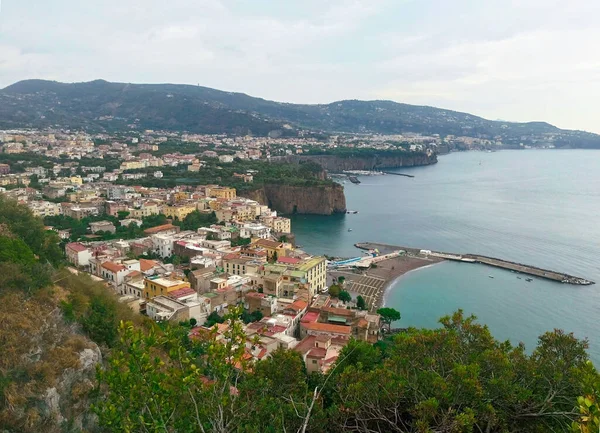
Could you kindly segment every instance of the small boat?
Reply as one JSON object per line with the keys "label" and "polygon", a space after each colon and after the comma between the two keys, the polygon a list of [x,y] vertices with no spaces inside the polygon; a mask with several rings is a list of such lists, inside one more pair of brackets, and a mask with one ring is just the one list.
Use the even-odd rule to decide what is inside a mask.
{"label": "small boat", "polygon": [[487,276],[492,279],[494,278],[494,276],[490,275]]}
{"label": "small boat", "polygon": [[348,232],[351,232],[353,230],[350,228],[349,227]]}
{"label": "small boat", "polygon": [[534,280],[531,278],[526,278],[527,283],[528,282],[532,282]]}
{"label": "small boat", "polygon": [[353,210],[349,210],[348,209],[347,214],[358,214],[358,211]]}
{"label": "small boat", "polygon": [[517,277],[517,279],[523,279],[521,277]]}

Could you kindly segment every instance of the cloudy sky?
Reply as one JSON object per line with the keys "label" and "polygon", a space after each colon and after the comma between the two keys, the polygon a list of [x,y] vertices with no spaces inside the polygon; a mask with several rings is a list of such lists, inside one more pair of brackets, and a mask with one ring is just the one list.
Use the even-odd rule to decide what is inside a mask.
{"label": "cloudy sky", "polygon": [[282,101],[312,103],[349,99],[388,99],[401,102],[429,105],[473,113],[487,118],[518,121],[545,120],[564,128],[583,129],[600,133],[600,120],[597,115],[600,97],[600,0],[0,0],[0,88],[25,78],[41,78],[72,82],[101,78],[111,81],[146,83],[166,82],[196,84]]}

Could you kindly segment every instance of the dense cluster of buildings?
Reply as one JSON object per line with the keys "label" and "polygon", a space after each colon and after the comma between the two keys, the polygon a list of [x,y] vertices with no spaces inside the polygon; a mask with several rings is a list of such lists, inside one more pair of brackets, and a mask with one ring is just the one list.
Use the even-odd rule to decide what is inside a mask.
{"label": "dense cluster of buildings", "polygon": [[[72,233],[68,228],[54,228],[66,244],[64,254],[73,267],[101,282],[134,310],[156,321],[195,321],[191,336],[195,339],[208,330],[202,326],[214,313],[222,315],[235,305],[263,318],[245,325],[248,338],[247,357],[261,360],[278,348],[294,349],[301,353],[309,371],[327,371],[351,338],[374,342],[379,338],[379,315],[350,308],[327,294],[327,263],[324,257],[310,255],[296,248],[290,220],[256,201],[237,196],[236,189],[219,185],[181,186],[170,188],[155,188],[117,184],[116,180],[131,180],[145,176],[162,177],[161,167],[184,165],[190,171],[202,170],[205,158],[218,158],[221,163],[229,163],[235,158],[259,159],[282,153],[301,153],[313,144],[312,139],[296,138],[287,139],[143,133],[136,137],[120,138],[63,132],[0,131],[0,153],[36,155],[49,158],[38,164],[23,164],[14,156],[8,159],[16,163],[0,163],[0,192],[26,205],[39,217],[65,216],[86,223],[85,235]],[[199,146],[193,154],[171,153],[155,155],[161,144],[171,140],[179,140]],[[192,213],[212,221],[191,230],[181,223]],[[251,183],[255,172],[234,173],[240,182]],[[124,226],[137,228],[134,237],[122,236]],[[119,162],[108,170],[102,160],[108,157]],[[165,223],[148,226],[148,221],[159,215]],[[227,324],[218,324],[219,336],[226,332]],[[341,141],[336,139],[327,145],[337,146]]]}
{"label": "dense cluster of buildings", "polygon": [[[212,313],[225,314],[230,307],[242,305],[249,312],[260,312],[261,320],[246,325],[249,355],[254,359],[262,359],[278,348],[294,349],[302,353],[309,371],[327,371],[350,338],[373,342],[379,338],[379,315],[350,308],[327,294],[327,269],[325,257],[308,255],[287,242],[255,237],[246,245],[233,247],[228,235],[210,236],[219,233],[227,233],[230,226],[213,226],[191,231],[182,231],[171,223],[147,229],[143,238],[128,240],[70,242],[65,247],[67,260],[80,271],[87,272],[114,292],[133,309],[157,321],[184,321],[193,319],[200,326],[192,330],[192,337],[206,331],[203,325]],[[186,265],[169,263],[165,259],[174,255],[185,260]],[[218,332],[224,334],[227,325],[219,325]]]}

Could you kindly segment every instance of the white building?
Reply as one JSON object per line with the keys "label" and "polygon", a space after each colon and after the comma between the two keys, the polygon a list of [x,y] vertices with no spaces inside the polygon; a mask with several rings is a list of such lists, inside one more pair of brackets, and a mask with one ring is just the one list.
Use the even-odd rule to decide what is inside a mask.
{"label": "white building", "polygon": [[62,207],[58,204],[47,201],[31,201],[27,203],[27,205],[35,216],[43,218],[44,217],[62,215]]}
{"label": "white building", "polygon": [[164,258],[170,257],[173,253],[173,249],[174,239],[173,235],[169,234],[157,234],[150,236],[153,244],[153,251],[161,257]]}
{"label": "white building", "polygon": [[86,247],[82,244],[77,242],[66,244],[65,250],[68,261],[74,265],[78,267],[86,267],[90,265],[90,260],[92,257],[92,252]]}
{"label": "white building", "polygon": [[101,277],[105,280],[109,282],[117,292],[119,292],[124,282],[124,279],[127,274],[131,272],[126,266],[112,262],[108,261],[103,263],[100,267],[101,273]]}
{"label": "white building", "polygon": [[270,237],[270,233],[271,229],[261,224],[251,223],[245,223],[240,229],[240,237],[245,238],[254,238],[267,239]]}
{"label": "white building", "polygon": [[220,155],[219,157],[219,161],[223,163],[229,163],[233,162],[234,158],[232,155]]}

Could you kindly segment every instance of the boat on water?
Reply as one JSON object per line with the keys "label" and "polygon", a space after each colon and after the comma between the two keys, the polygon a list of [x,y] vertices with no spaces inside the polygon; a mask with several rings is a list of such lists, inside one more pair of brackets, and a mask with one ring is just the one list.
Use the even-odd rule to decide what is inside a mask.
{"label": "boat on water", "polygon": [[353,210],[349,210],[345,213],[350,214],[357,214],[360,212]]}
{"label": "boat on water", "polygon": [[487,276],[492,279],[494,278],[494,276],[490,275]]}
{"label": "boat on water", "polygon": [[534,280],[531,278],[526,278],[527,283],[528,282],[532,282]]}
{"label": "boat on water", "polygon": [[349,227],[348,232],[351,232],[353,230],[350,228]]}
{"label": "boat on water", "polygon": [[517,279],[523,279],[521,277],[517,277]]}

